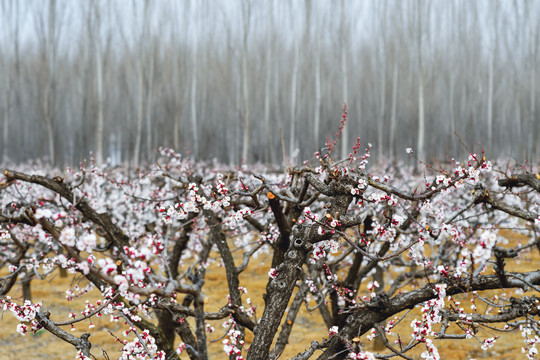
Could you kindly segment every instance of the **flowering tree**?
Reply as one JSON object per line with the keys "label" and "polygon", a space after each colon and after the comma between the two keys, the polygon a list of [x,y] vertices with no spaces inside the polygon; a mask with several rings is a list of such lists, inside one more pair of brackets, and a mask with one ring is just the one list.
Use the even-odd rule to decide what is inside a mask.
{"label": "flowering tree", "polygon": [[[525,272],[506,271],[505,266],[523,253],[540,249],[540,221],[539,210],[540,176],[522,171],[509,174],[495,170],[485,157],[471,154],[465,163],[453,162],[446,169],[427,166],[423,176],[414,176],[408,167],[367,171],[370,147],[361,155],[359,140],[348,158],[338,162],[331,158],[336,143],[330,140],[311,162],[282,174],[258,166],[232,169],[193,164],[168,149],[162,149],[162,159],[151,170],[134,175],[118,170],[105,171],[96,167],[68,170],[60,177],[5,169],[0,185],[1,205],[0,304],[20,320],[17,330],[22,335],[44,329],[77,348],[76,359],[92,358],[90,332],[77,337],[65,329],[92,322],[92,318],[106,314],[123,325],[131,340],[120,340],[124,359],[208,359],[208,332],[215,331],[210,322],[224,322],[223,349],[230,359],[279,359],[295,326],[296,317],[302,306],[318,311],[328,330],[328,337],[313,340],[295,359],[384,359],[397,355],[410,360],[409,351],[417,346],[423,348],[422,358],[439,359],[435,340],[477,338],[483,349],[491,347],[498,337],[478,338],[478,329],[487,327],[496,333],[520,328],[524,337],[523,351],[532,359],[536,357],[540,306],[537,297],[527,291],[540,292],[540,269],[534,264]],[[65,321],[31,297],[30,280],[49,275],[58,269],[86,277],[89,286],[78,293],[97,290],[101,296]],[[240,275],[261,251],[272,255],[261,318],[256,318],[256,308],[245,295],[251,284],[240,282]],[[229,294],[217,311],[210,311],[205,283],[212,251],[218,252]],[[504,227],[526,235],[527,241],[509,244],[498,232]],[[408,336],[397,336],[392,330],[408,313],[414,314]],[[19,278],[27,285],[24,303],[8,295]],[[470,312],[460,305],[457,294],[470,294],[476,301]],[[366,344],[376,338],[387,348],[376,353],[369,352]],[[522,296],[507,298],[496,291],[510,288],[521,289]],[[247,332],[253,333],[250,344],[244,339]],[[67,291],[68,301],[76,292]]]}

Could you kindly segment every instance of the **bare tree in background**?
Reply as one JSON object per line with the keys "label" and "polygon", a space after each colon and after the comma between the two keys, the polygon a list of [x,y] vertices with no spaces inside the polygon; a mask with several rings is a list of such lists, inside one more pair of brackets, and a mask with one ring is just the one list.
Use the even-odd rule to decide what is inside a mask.
{"label": "bare tree in background", "polygon": [[146,158],[151,161],[154,159],[153,152],[154,154],[153,131],[152,119],[153,113],[153,104],[155,88],[154,81],[155,74],[154,73],[155,66],[154,62],[158,48],[157,43],[153,37],[152,37],[149,44],[150,49],[144,52],[147,57],[146,79],[145,85],[146,91],[145,107],[146,139]]}
{"label": "bare tree in background", "polygon": [[104,119],[103,114],[104,110],[103,97],[103,73],[102,64],[103,66],[101,31],[101,16],[100,5],[94,0],[92,4],[94,14],[93,27],[93,37],[94,41],[93,43],[95,51],[95,65],[96,73],[95,77],[96,81],[96,109],[97,113],[96,126],[96,162],[99,164],[103,164],[104,158],[104,153],[103,149],[104,145]]}
{"label": "bare tree in background", "polygon": [[242,111],[241,111],[243,123],[243,134],[242,161],[248,162],[249,151],[250,147],[250,104],[249,89],[248,58],[248,42],[251,23],[251,17],[252,5],[251,1],[243,1],[241,5],[242,7],[242,39],[241,62],[242,93]]}
{"label": "bare tree in background", "polygon": [[[289,161],[293,160],[294,153],[296,152],[296,145],[297,107],[297,93],[298,81],[300,66],[300,43],[301,39],[298,35],[293,41],[293,61],[290,87],[290,91],[289,126]],[[295,20],[291,22],[296,26],[296,23],[303,21],[299,17],[297,13],[292,12],[290,15]],[[307,22],[307,19],[303,20]]]}
{"label": "bare tree in background", "polygon": [[[347,3],[343,0],[341,2],[341,17],[339,33],[340,43],[341,76],[342,96],[342,102],[347,105],[349,94],[348,96],[349,88],[348,79],[349,75],[348,70],[348,52],[350,44],[349,39],[350,35],[349,20],[347,13]],[[349,132],[350,124],[345,123],[345,124],[341,138],[341,157],[343,158],[347,157],[350,151],[349,144]]]}
{"label": "bare tree in background", "polygon": [[[448,93],[449,99],[448,97],[449,116],[450,120],[449,125],[450,130],[449,133],[451,137],[451,144],[450,148],[452,156],[456,156],[457,151],[457,147],[456,136],[454,136],[456,129],[455,94],[456,80],[457,74],[454,72],[450,72],[450,77]],[[449,6],[449,9],[446,9],[446,12],[449,19],[448,22],[449,24],[453,24],[457,22],[456,8],[453,6]],[[457,46],[457,32],[452,32],[448,46],[449,49]],[[451,54],[451,55],[453,59],[453,54]]]}
{"label": "bare tree in background", "polygon": [[418,10],[417,19],[418,22],[417,35],[418,63],[418,115],[417,152],[419,160],[425,161],[425,118],[424,95],[424,71],[422,57],[422,21],[423,1],[419,0],[417,2],[417,12]]}
{"label": "bare tree in background", "polygon": [[197,14],[197,9],[194,3],[191,1],[190,5],[191,21],[195,22],[191,24],[190,28],[191,38],[191,45],[193,48],[191,51],[191,75],[190,98],[190,107],[192,134],[192,154],[194,157],[198,157],[199,147],[199,136],[197,120],[197,91],[198,73],[199,69],[197,64],[198,60],[199,45],[198,38],[200,29],[200,25]]}
{"label": "bare tree in background", "polygon": [[398,86],[399,82],[399,59],[400,53],[398,49],[398,43],[401,38],[400,34],[402,25],[402,12],[403,10],[399,4],[398,5],[397,9],[394,13],[394,17],[391,19],[393,32],[397,37],[391,45],[392,47],[392,59],[393,63],[392,80],[392,91],[391,108],[389,132],[389,137],[388,141],[389,147],[388,156],[392,159],[396,159],[396,152],[395,145],[396,139],[397,117]]}
{"label": "bare tree in background", "polygon": [[314,110],[313,135],[313,140],[315,144],[321,142],[320,133],[322,95],[321,92],[321,41],[322,31],[321,33],[322,23],[320,11],[315,12],[313,12],[315,19],[314,24],[314,37],[313,41],[314,51],[314,68],[313,72],[314,78],[315,94],[313,106]]}
{"label": "bare tree in background", "polygon": [[[2,105],[3,109],[2,114],[3,114],[2,135],[2,162],[6,162],[8,160],[9,138],[9,125],[11,117],[12,101],[13,101],[12,76],[10,72],[10,57],[0,54],[0,65],[4,74],[3,78],[4,84],[4,101]],[[14,1],[2,1],[2,10],[4,15],[7,19],[7,31],[4,33],[8,44],[14,44],[15,49],[18,45],[18,37],[15,37],[13,26],[13,21],[17,21],[18,17],[14,16]]]}
{"label": "bare tree in background", "polygon": [[531,162],[538,158],[540,146],[537,145],[538,138],[535,142],[535,135],[539,129],[538,123],[536,106],[537,88],[537,74],[539,33],[537,28],[539,23],[538,20],[538,11],[540,10],[537,2],[530,0],[532,1],[526,3],[527,8],[530,40],[529,41],[529,57],[530,79],[529,106],[529,120],[528,143],[527,153]]}
{"label": "bare tree in background", "polygon": [[272,137],[270,120],[271,110],[271,86],[274,57],[274,35],[275,29],[274,6],[274,0],[270,0],[266,2],[266,16],[268,29],[266,35],[266,68],[264,82],[264,106],[263,111],[264,135],[264,159],[266,163],[270,163],[271,159],[272,145]]}
{"label": "bare tree in background", "polygon": [[[56,82],[56,58],[57,46],[56,21],[56,0],[49,0],[48,5],[47,27],[46,34],[42,38],[44,45],[43,51],[44,61],[46,65],[45,80],[43,87],[41,102],[41,106],[42,114],[46,129],[49,161],[53,164],[56,164],[55,142],[55,128],[54,124],[55,120]],[[44,15],[39,24],[41,28],[37,30],[44,34]]]}
{"label": "bare tree in background", "polygon": [[[146,88],[148,79],[146,75],[146,71],[151,71],[148,61],[153,58],[153,54],[148,54],[149,45],[149,35],[150,19],[149,12],[150,4],[149,0],[145,0],[143,9],[142,30],[140,34],[139,45],[140,54],[137,62],[138,66],[137,70],[138,86],[137,109],[137,120],[136,127],[135,144],[133,156],[133,160],[134,164],[138,164],[140,160],[141,155],[143,124],[143,119],[148,116],[148,110],[145,111],[146,107],[151,106],[148,103],[149,89]],[[133,7],[137,7],[137,3],[134,3]],[[146,141],[150,141],[147,136]]]}
{"label": "bare tree in background", "polygon": [[489,62],[488,85],[487,113],[487,141],[488,149],[492,150],[493,146],[493,126],[494,88],[494,84],[493,84],[495,60],[497,56],[498,34],[498,23],[499,5],[495,4],[493,12],[494,12],[493,26],[494,26],[492,31],[490,31],[492,39],[489,48]]}
{"label": "bare tree in background", "polygon": [[174,95],[173,103],[174,113],[173,140],[173,145],[175,149],[180,149],[181,145],[180,137],[182,118],[182,114],[187,103],[190,93],[187,91],[183,91],[182,82],[187,80],[187,77],[182,76],[182,68],[185,67],[189,60],[188,56],[180,52],[182,45],[186,43],[189,38],[189,1],[184,1],[182,8],[182,12],[178,12],[172,4],[167,14],[172,17],[173,28],[171,32],[171,46],[177,50],[171,53],[172,71],[172,79],[171,90]]}
{"label": "bare tree in background", "polygon": [[377,49],[377,54],[378,64],[381,68],[380,87],[380,97],[379,104],[380,102],[379,116],[377,120],[377,151],[378,159],[382,159],[384,147],[384,135],[386,128],[384,125],[386,105],[386,84],[387,80],[386,73],[386,69],[388,53],[386,49],[388,49],[387,37],[386,36],[387,32],[386,29],[389,25],[387,21],[387,1],[380,1],[378,4],[378,26],[374,26],[374,32],[380,34],[381,40]]}

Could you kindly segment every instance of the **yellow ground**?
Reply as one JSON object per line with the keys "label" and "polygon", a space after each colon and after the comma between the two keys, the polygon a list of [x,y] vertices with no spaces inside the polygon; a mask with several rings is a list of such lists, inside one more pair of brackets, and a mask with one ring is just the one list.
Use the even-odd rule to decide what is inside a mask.
{"label": "yellow ground", "polygon": [[[18,322],[9,311],[0,312],[0,360],[41,359],[73,359],[76,353],[75,349],[69,344],[59,341],[47,332],[43,331],[35,335],[29,334],[23,337],[15,331]],[[486,358],[506,360],[526,358],[520,351],[524,343],[519,332],[503,334],[495,346],[486,352],[482,351],[477,340],[435,340],[435,344],[438,348],[442,359],[479,359]],[[67,303],[64,291],[70,287],[71,278],[60,278],[56,273],[54,277],[45,281],[33,280],[32,287],[34,301],[43,301],[44,307],[50,307],[55,321],[66,321],[70,310],[78,314],[84,307],[85,296]],[[111,323],[108,316],[94,319],[95,328],[89,330],[87,320],[77,324],[76,329],[73,334],[77,336],[85,332],[91,332],[90,339],[93,345],[92,352],[98,359],[104,359],[102,348],[106,349],[110,359],[118,359],[120,346],[109,332],[123,339],[122,331],[125,327],[117,323]],[[290,344],[280,359],[288,359],[305,349],[313,339],[319,340],[328,333],[317,311],[311,314],[303,307],[290,339]],[[243,296],[244,302],[248,296],[258,307],[257,316],[261,317],[263,306],[262,295],[268,276],[270,256],[262,255],[251,264],[241,276],[240,283],[248,287],[248,294]],[[226,303],[227,289],[223,268],[213,265],[208,269],[205,288],[209,299],[207,311],[217,310]],[[517,259],[508,261],[508,271],[531,270],[531,264],[538,264],[540,259],[539,252],[535,250]],[[418,311],[412,311],[393,331],[394,335],[388,338],[393,341],[398,333],[404,342],[410,341],[410,321],[417,316]],[[218,340],[210,345],[210,359],[227,359]],[[216,331],[211,335],[216,339],[224,334],[221,320],[212,323]],[[420,360],[420,353],[425,350],[421,345],[408,355]],[[502,334],[480,331],[477,336],[482,339]],[[464,308],[469,311],[471,303],[469,299],[463,295],[460,299]],[[15,287],[10,295],[15,298],[20,298],[22,289]],[[523,239],[505,232],[505,236],[512,236],[512,244]],[[373,351],[373,343],[366,343],[366,350]],[[506,297],[512,296],[513,292],[507,290]],[[252,340],[248,331],[247,341]],[[181,359],[188,359],[187,355],[183,355]],[[127,339],[132,340],[132,335]]]}

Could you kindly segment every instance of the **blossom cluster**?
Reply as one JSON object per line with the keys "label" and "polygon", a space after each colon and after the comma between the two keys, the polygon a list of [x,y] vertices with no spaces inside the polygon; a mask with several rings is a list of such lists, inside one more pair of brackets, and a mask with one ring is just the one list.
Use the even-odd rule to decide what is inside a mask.
{"label": "blossom cluster", "polygon": [[525,341],[525,346],[520,350],[525,354],[529,360],[533,360],[537,358],[538,352],[536,345],[540,343],[540,338],[537,334],[533,335],[533,328],[529,323],[524,325],[520,325],[521,334]]}
{"label": "blossom cluster", "polygon": [[364,351],[357,352],[351,351],[350,353],[349,351],[348,357],[349,359],[358,360],[376,360],[376,358],[374,354],[370,352],[362,352]]}
{"label": "blossom cluster", "polygon": [[444,298],[446,295],[446,284],[437,284],[433,290],[437,298],[430,300],[428,300],[422,308],[422,319],[420,320],[415,319],[410,323],[413,330],[412,337],[416,340],[424,342],[427,349],[422,355],[422,357],[428,360],[438,360],[440,357],[436,348],[432,341],[432,340],[427,337],[438,335],[433,329],[433,325],[440,323],[442,319],[441,312],[445,304]]}
{"label": "blossom cluster", "polygon": [[[121,360],[145,360],[149,358],[157,360],[165,360],[166,356],[164,351],[158,349],[154,338],[150,335],[148,330],[144,330],[142,333],[133,340],[129,342],[126,340],[121,341],[123,344],[122,351]],[[134,333],[137,330],[133,329]]]}
{"label": "blossom cluster", "polygon": [[224,322],[223,325],[224,328],[229,328],[226,334],[227,338],[223,339],[222,343],[223,345],[223,350],[229,357],[234,356],[234,360],[243,360],[244,358],[242,355],[242,349],[244,346],[245,342],[243,339],[242,334],[237,328],[235,321],[231,319]]}
{"label": "blossom cluster", "polygon": [[10,310],[20,323],[17,326],[16,330],[19,334],[23,336],[30,331],[34,332],[42,328],[39,323],[36,319],[37,312],[41,311],[42,303],[33,303],[29,300],[25,300],[23,305],[19,305],[12,301],[10,296],[5,297],[7,298],[0,298],[0,307],[3,311]]}

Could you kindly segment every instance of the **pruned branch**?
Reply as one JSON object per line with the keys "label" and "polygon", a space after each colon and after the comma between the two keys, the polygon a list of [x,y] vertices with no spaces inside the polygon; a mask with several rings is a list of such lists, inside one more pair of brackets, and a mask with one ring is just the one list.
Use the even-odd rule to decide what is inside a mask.
{"label": "pruned branch", "polygon": [[501,179],[498,180],[498,185],[502,187],[512,188],[515,187],[529,186],[536,191],[540,193],[540,173],[536,173],[534,174],[515,174],[507,178]]}
{"label": "pruned branch", "polygon": [[45,313],[38,311],[36,314],[36,318],[41,326],[60,339],[64,341],[69,343],[82,352],[82,354],[88,357],[90,356],[90,352],[91,344],[89,340],[90,334],[86,333],[79,338],[65,331],[53,323]]}

